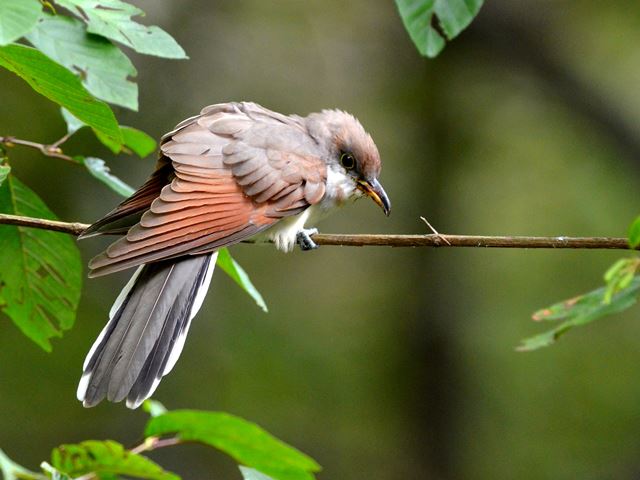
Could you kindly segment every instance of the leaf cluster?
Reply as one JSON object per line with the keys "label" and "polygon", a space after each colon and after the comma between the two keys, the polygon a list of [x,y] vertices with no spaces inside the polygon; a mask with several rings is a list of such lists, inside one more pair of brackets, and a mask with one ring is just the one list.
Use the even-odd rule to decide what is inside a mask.
{"label": "leaf cluster", "polygon": [[[557,303],[534,313],[533,320],[540,322],[559,322],[555,327],[545,332],[523,340],[516,349],[520,351],[530,351],[552,345],[561,336],[573,328],[591,323],[602,318],[625,310],[633,306],[637,302],[640,295],[640,277],[637,273],[640,269],[640,257],[636,256],[628,258],[622,258],[615,262],[604,274],[605,286],[584,294]],[[637,249],[640,245],[640,216],[632,222],[629,228],[628,241],[630,248]]]}
{"label": "leaf cluster", "polygon": [[[145,12],[121,0],[58,0],[42,3],[37,0],[0,0],[0,65],[24,79],[34,90],[60,106],[61,116],[67,126],[67,135],[48,146],[0,136],[0,210],[0,213],[54,219],[55,215],[38,195],[11,173],[8,150],[18,144],[40,149],[44,154],[74,163],[85,168],[90,175],[125,198],[135,190],[111,173],[106,161],[93,155],[66,155],[60,147],[81,128],[90,128],[101,143],[114,153],[133,154],[143,158],[155,152],[156,142],[152,137],[133,127],[120,125],[108,103],[133,110],[138,109],[137,71],[122,46],[143,54],[173,59],[187,58],[183,49],[170,35],[158,27],[140,24],[134,19]],[[45,350],[51,351],[51,338],[58,337],[73,326],[81,288],[82,268],[78,250],[74,242],[63,234],[14,226],[0,226],[0,310],[9,316],[22,332]],[[219,256],[220,267],[266,311],[266,304],[246,273],[224,249]]]}
{"label": "leaf cluster", "polygon": [[156,401],[148,400],[143,407],[152,415],[144,430],[145,440],[138,446],[130,450],[114,440],[89,440],[74,444],[63,444],[53,449],[50,460],[41,464],[42,473],[32,472],[16,463],[0,450],[0,471],[4,480],[40,480],[49,478],[63,480],[75,478],[113,480],[125,477],[153,480],[179,480],[180,476],[165,469],[141,453],[161,448],[186,443],[200,443],[218,450],[228,455],[238,462],[244,480],[313,480],[320,467],[313,459],[287,444],[279,440],[257,425],[229,413],[191,410],[168,411]]}

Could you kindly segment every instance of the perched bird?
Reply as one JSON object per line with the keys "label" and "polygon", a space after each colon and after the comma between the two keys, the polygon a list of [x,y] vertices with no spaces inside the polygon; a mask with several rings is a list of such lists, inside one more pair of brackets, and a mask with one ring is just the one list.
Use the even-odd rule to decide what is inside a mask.
{"label": "perched bird", "polygon": [[372,198],[389,215],[390,202],[378,179],[382,164],[377,148],[370,136],[353,116],[338,110],[325,110],[304,117],[273,112],[254,103],[220,103],[206,107],[198,115],[185,120],[162,138],[158,165],[147,182],[106,216],[90,226],[79,238],[103,234],[120,234],[124,235],[90,261],[90,278],[138,267],[109,312],[109,320],[87,355],[76,396],[88,408],[105,399],[116,402],[126,399],[127,407],[136,408],[155,391],[162,377],[173,368],[182,350],[191,321],[201,306],[209,286],[219,248],[235,244],[243,240],[272,241],[279,250],[289,252],[298,244],[304,250],[317,248],[311,237],[317,230],[304,228],[307,223],[316,221],[348,202],[364,195]]}

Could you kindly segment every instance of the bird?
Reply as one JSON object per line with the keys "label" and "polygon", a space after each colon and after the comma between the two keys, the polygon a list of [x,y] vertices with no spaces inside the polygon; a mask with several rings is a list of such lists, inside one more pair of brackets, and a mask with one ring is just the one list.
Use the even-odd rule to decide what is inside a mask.
{"label": "bird", "polygon": [[278,250],[290,253],[297,245],[304,251],[318,248],[312,237],[318,230],[309,226],[348,203],[361,197],[369,197],[389,216],[391,203],[379,181],[381,158],[374,141],[355,117],[341,110],[329,109],[303,116],[281,114],[250,102],[231,102],[206,106],[200,113],[181,122],[161,139],[156,167],[146,183],[106,215],[88,227],[78,238],[88,238],[98,235],[121,235],[108,248],[89,262],[89,277],[97,277],[136,267],[135,272],[118,296],[109,312],[109,319],[86,356],[76,396],[86,408],[95,406],[104,399],[114,402],[126,401],[126,406],[134,409],[153,394],[162,378],[173,369],[182,351],[191,322],[201,306],[208,290],[219,249],[247,240],[273,243]]}

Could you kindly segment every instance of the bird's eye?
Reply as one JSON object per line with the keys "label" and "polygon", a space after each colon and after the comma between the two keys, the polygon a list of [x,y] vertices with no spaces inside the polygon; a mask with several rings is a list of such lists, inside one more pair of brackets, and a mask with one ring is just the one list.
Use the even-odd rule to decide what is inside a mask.
{"label": "bird's eye", "polygon": [[350,170],[354,168],[355,166],[355,159],[352,153],[341,153],[340,161],[342,165],[345,169]]}

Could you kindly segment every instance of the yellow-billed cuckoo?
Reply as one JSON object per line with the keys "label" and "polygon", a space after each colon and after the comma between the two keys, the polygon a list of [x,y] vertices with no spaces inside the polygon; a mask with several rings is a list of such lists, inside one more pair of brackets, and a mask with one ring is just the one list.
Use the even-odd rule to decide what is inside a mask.
{"label": "yellow-billed cuckoo", "polygon": [[218,104],[204,108],[201,113],[182,122],[162,139],[157,167],[147,182],[132,195],[82,234],[81,238],[102,234],[124,234],[90,262],[90,276],[95,277],[134,267],[139,267],[116,300],[109,313],[109,320],[86,357],[77,395],[86,407],[94,406],[104,398],[117,402],[125,399],[128,407],[135,408],[153,393],[160,381],[174,366],[181,352],[191,321],[201,306],[209,286],[219,248],[248,239],[272,241],[279,250],[289,252],[298,243],[303,250],[317,248],[311,237],[317,230],[304,228],[308,222],[314,222],[348,202],[364,195],[371,197],[389,215],[390,202],[378,180],[381,168],[379,153],[371,137],[353,116],[339,110],[325,110],[305,117],[275,113],[252,102]]}

